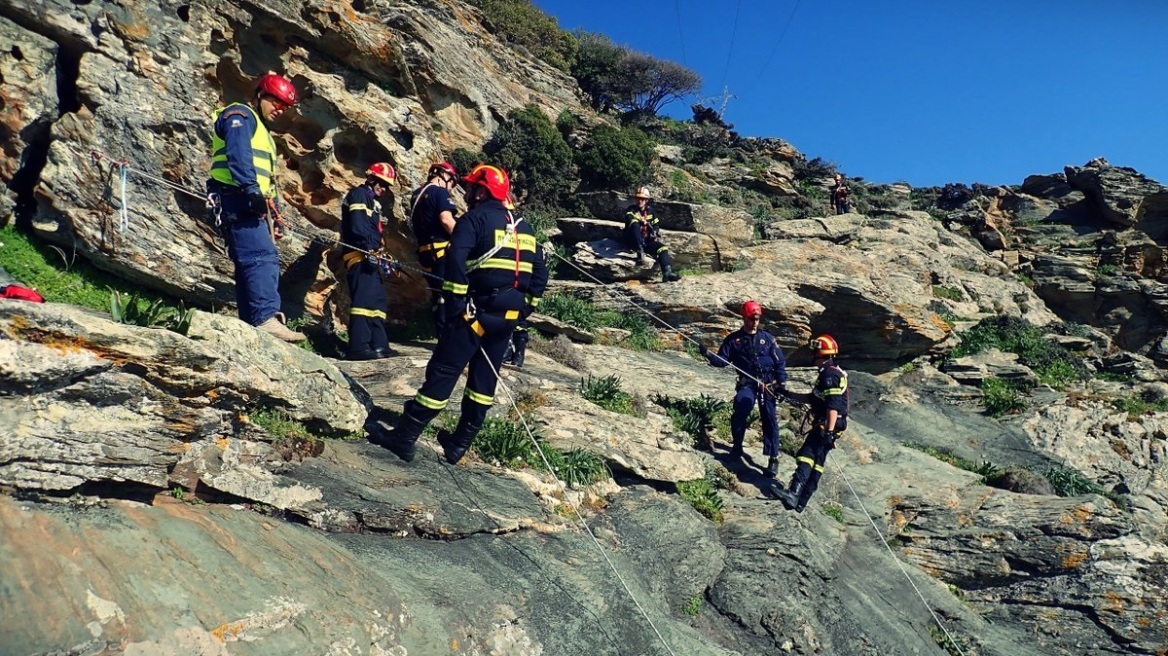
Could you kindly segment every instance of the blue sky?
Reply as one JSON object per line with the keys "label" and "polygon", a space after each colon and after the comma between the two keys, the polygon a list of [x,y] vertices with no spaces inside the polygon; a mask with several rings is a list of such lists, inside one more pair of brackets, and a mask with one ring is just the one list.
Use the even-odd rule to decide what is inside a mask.
{"label": "blue sky", "polygon": [[[705,96],[719,95],[726,85],[733,95],[723,118],[744,136],[772,136],[787,140],[806,155],[834,161],[845,174],[877,182],[906,181],[917,187],[952,183],[1020,184],[1028,174],[1057,172],[1099,156],[1168,184],[1168,0],[1031,0],[964,2],[953,0],[765,0],[534,0],[564,28],[603,33],[622,45],[688,66],[703,75]],[[689,103],[673,103],[664,112],[684,119],[690,117]]]}

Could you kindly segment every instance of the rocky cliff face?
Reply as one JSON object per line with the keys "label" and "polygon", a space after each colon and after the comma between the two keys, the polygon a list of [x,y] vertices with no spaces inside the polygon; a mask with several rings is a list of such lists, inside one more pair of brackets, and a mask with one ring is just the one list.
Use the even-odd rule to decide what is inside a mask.
{"label": "rocky cliff face", "polygon": [[[853,423],[808,512],[794,515],[767,498],[755,425],[744,463],[695,450],[692,437],[653,398],[730,397],[734,378],[685,356],[676,332],[657,333],[671,350],[644,352],[621,347],[622,331],[588,332],[536,315],[538,329],[572,335],[580,344],[536,340],[524,370],[504,372],[495,415],[508,416],[510,395],[550,448],[597,454],[610,471],[599,483],[564,489],[545,473],[474,453],[465,465],[449,468],[428,447],[411,467],[361,439],[386,427],[422,380],[430,344],[396,344],[401,356],[373,363],[343,363],[277,342],[226,316],[198,312],[187,335],[115,323],[105,314],[63,305],[0,300],[0,654],[921,654],[1168,654],[1168,396],[1164,272],[1168,189],[1136,172],[1098,160],[1007,188],[855,185],[856,214],[822,216],[825,173],[781,140],[730,140],[730,155],[689,163],[679,148],[662,145],[656,173],[666,240],[687,275],[677,284],[653,284],[618,242],[621,192],[580,195],[591,216],[561,218],[550,236],[578,281],[557,281],[554,289],[627,314],[640,307],[708,344],[738,325],[736,310],[746,296],[763,302],[765,324],[789,354],[796,390],[812,382],[803,345],[816,332],[840,336],[852,385]],[[245,96],[252,77],[271,68],[289,73],[304,99],[276,128],[285,211],[298,231],[280,244],[288,311],[319,316],[336,284],[321,245],[335,239],[340,199],[372,160],[392,161],[402,181],[388,247],[409,260],[401,199],[434,158],[481,143],[510,109],[528,105],[585,114],[574,80],[503,43],[477,10],[457,0],[102,3],[0,1],[0,184],[0,223],[18,219],[39,237],[139,284],[208,308],[231,302],[230,264],[216,244],[199,195],[208,160],[208,117],[216,107]],[[1057,384],[1036,362],[1002,350],[953,352],[979,319],[1024,318],[1042,340],[1071,350],[1088,377]],[[635,416],[610,412],[580,397],[581,377],[612,375],[637,399]],[[997,419],[983,412],[991,379],[1033,387],[1022,406]],[[699,478],[719,486],[721,523],[700,515],[677,492]],[[419,279],[390,282],[394,318],[402,323],[425,294]],[[775,200],[771,213],[711,202],[748,192]],[[1054,487],[1047,479],[1075,473],[1078,488]],[[788,443],[799,416],[783,408]],[[795,467],[787,445],[781,477]],[[120,161],[131,166],[123,194]]]}

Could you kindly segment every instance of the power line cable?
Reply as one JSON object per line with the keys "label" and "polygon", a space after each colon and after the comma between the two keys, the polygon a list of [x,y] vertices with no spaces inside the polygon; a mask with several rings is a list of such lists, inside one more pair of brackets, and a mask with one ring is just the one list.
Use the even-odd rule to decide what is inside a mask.
{"label": "power line cable", "polygon": [[680,0],[675,0],[675,8],[677,27],[678,28],[679,42],[682,52],[683,64],[688,68],[687,58],[683,32],[682,27],[682,15],[680,5]]}
{"label": "power line cable", "polygon": [[779,36],[755,78],[748,89],[747,93],[751,92],[756,88],[759,81],[765,74],[767,68],[777,52],[786,35],[800,4],[801,0],[796,1]]}
{"label": "power line cable", "polygon": [[741,7],[741,0],[737,1],[730,42],[723,74],[723,86],[725,89],[727,80],[733,52]]}

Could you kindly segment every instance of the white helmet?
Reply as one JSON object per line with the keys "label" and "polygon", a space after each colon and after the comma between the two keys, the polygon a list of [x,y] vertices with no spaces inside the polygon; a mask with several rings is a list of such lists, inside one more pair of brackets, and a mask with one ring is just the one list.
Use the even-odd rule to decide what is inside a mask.
{"label": "white helmet", "polygon": [[650,189],[646,186],[641,186],[636,190],[635,194],[635,198],[639,199],[642,198],[647,199],[651,199]]}

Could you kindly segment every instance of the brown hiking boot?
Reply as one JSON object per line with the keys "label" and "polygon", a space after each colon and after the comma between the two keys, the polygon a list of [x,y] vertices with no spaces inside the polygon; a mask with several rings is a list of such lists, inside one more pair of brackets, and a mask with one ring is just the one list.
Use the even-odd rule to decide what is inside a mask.
{"label": "brown hiking boot", "polygon": [[256,328],[286,342],[293,343],[297,343],[306,340],[306,335],[289,329],[274,316],[263,323]]}

